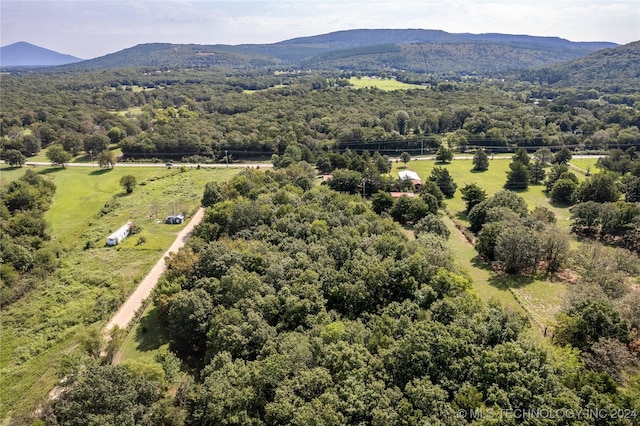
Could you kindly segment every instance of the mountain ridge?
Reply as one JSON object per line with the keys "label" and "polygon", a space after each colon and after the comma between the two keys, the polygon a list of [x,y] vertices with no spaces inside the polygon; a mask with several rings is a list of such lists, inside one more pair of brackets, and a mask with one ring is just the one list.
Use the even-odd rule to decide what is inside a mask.
{"label": "mountain ridge", "polygon": [[150,43],[141,44],[99,57],[62,66],[83,69],[97,69],[129,67],[164,68],[193,68],[216,67],[239,70],[264,68],[363,71],[403,71],[448,76],[480,75],[495,76],[514,71],[536,67],[546,67],[584,57],[597,51],[619,46],[612,42],[573,42],[562,38],[494,33],[473,34],[469,33],[450,33],[440,30],[410,29],[353,29],[290,39],[268,44],[241,44],[237,45]]}

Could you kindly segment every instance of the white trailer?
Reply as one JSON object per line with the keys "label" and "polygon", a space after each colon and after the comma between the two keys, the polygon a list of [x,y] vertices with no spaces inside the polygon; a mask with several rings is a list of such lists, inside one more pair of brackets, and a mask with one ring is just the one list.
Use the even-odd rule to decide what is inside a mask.
{"label": "white trailer", "polygon": [[124,225],[116,231],[107,237],[107,246],[114,246],[121,242],[125,238],[129,235],[130,232],[131,222]]}

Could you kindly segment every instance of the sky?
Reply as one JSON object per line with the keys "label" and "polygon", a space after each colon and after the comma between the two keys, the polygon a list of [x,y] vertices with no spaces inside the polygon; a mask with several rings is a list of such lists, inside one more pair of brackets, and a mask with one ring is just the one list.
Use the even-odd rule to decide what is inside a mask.
{"label": "sky", "polygon": [[295,38],[351,29],[412,28],[441,30],[453,33],[498,33],[561,37],[573,41],[607,41],[622,44],[640,40],[640,0],[414,0],[403,1],[335,0],[265,0],[261,1],[147,0],[128,1],[112,0],[73,0],[69,1],[47,0],[0,0],[0,46],[24,41],[62,53],[88,59],[115,52],[138,44],[156,42],[210,44],[270,43]]}

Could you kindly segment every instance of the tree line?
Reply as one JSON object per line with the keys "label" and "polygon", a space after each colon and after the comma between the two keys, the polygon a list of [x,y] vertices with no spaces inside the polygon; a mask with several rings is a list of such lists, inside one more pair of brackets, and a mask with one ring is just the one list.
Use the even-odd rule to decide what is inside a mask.
{"label": "tree line", "polygon": [[23,176],[4,187],[0,191],[0,259],[2,260],[0,268],[1,287],[0,294],[0,304],[5,305],[14,301],[38,284],[41,279],[49,274],[57,267],[60,251],[60,247],[50,241],[51,237],[44,215],[50,206],[56,187],[51,181],[31,170],[27,170]]}

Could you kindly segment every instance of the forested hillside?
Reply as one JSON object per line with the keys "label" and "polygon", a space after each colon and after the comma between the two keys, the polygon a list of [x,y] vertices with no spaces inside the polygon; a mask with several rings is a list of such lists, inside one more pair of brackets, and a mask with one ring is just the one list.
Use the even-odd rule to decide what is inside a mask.
{"label": "forested hillside", "polygon": [[368,70],[404,70],[442,75],[464,75],[481,73],[486,76],[534,66],[551,64],[581,57],[601,49],[615,47],[614,43],[592,42],[571,42],[560,38],[524,36],[501,34],[456,34],[432,30],[373,30],[342,31],[315,36],[292,39],[270,44],[218,45],[182,45],[162,43],[143,44],[67,67],[74,69],[110,68],[129,66],[184,68],[216,66],[237,69],[257,69],[262,68],[330,70],[349,69]]}
{"label": "forested hillside", "polygon": [[585,57],[570,62],[535,70],[526,71],[521,74],[523,78],[532,81],[537,81],[563,87],[600,87],[615,84],[622,88],[637,87],[640,82],[640,40],[620,47],[605,49],[591,54]]}

